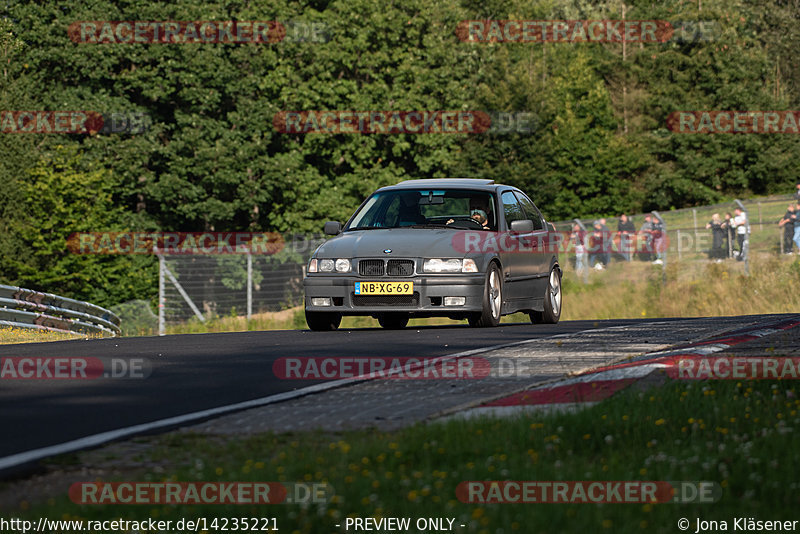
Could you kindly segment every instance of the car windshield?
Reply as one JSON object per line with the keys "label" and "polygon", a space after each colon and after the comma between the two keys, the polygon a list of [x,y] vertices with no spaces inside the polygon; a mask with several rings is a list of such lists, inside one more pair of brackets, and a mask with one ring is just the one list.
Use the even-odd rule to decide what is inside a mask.
{"label": "car windshield", "polygon": [[496,220],[492,193],[482,191],[452,189],[398,189],[374,193],[356,213],[343,231],[348,231],[384,228],[413,227],[436,227],[460,229],[492,230],[496,228]]}

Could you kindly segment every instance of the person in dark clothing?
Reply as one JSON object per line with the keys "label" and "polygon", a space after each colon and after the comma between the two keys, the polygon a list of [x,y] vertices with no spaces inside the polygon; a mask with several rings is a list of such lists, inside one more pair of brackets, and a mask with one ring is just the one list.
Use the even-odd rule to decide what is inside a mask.
{"label": "person in dark clothing", "polygon": [[640,259],[643,261],[651,261],[653,248],[653,226],[650,213],[644,216],[644,222],[639,231],[638,241],[641,245],[636,249],[640,254]]}
{"label": "person in dark clothing", "polygon": [[725,251],[726,257],[732,257],[733,245],[735,237],[735,232],[734,234],[735,226],[733,220],[732,214],[729,212],[727,212],[724,217],[723,225],[726,231],[725,234],[723,247]]}
{"label": "person in dark clothing", "polygon": [[606,250],[608,246],[608,236],[603,230],[603,225],[600,220],[593,221],[593,230],[589,237],[589,266],[597,270],[601,270],[608,266],[608,262],[606,256]]}
{"label": "person in dark clothing", "polygon": [[796,189],[794,195],[795,200],[797,200],[799,204],[800,202],[800,183],[799,181],[796,185]]}
{"label": "person in dark clothing", "polygon": [[727,255],[723,247],[723,242],[726,231],[721,218],[718,213],[714,213],[710,222],[706,225],[706,229],[712,229],[712,247],[709,253],[709,258],[719,263]]}
{"label": "person in dark clothing", "polygon": [[778,225],[783,228],[783,252],[786,254],[793,254],[793,248],[794,224],[797,218],[797,213],[794,204],[790,204],[787,209],[786,213],[779,222]]}
{"label": "person in dark clothing", "polygon": [[619,249],[626,261],[631,261],[632,254],[631,251],[631,238],[636,231],[633,221],[627,217],[627,215],[623,213],[620,217],[618,223],[618,232],[620,236]]}

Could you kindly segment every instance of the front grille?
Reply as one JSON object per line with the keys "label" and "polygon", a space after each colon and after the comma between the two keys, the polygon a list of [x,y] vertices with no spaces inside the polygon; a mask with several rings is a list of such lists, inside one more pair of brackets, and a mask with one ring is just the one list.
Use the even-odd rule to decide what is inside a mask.
{"label": "front grille", "polygon": [[384,276],[384,260],[378,259],[368,259],[366,260],[359,260],[359,274],[362,276]]}
{"label": "front grille", "polygon": [[415,292],[411,295],[357,295],[351,293],[353,306],[418,306],[419,302],[419,293]]}
{"label": "front grille", "polygon": [[414,263],[412,260],[392,259],[387,261],[386,271],[388,276],[412,276],[414,269]]}

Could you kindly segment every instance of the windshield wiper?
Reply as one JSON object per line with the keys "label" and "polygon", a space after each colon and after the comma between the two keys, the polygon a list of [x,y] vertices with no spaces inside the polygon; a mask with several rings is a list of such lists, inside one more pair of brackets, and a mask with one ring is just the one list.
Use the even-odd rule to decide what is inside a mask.
{"label": "windshield wiper", "polygon": [[358,226],[356,227],[352,227],[345,230],[346,231],[368,230],[384,229],[388,227],[372,226]]}

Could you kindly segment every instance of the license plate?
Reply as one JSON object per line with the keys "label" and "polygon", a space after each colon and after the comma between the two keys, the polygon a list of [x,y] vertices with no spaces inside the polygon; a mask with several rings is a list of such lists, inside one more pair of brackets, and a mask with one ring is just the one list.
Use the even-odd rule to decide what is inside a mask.
{"label": "license plate", "polygon": [[354,294],[359,295],[409,295],[413,294],[413,282],[355,282]]}

